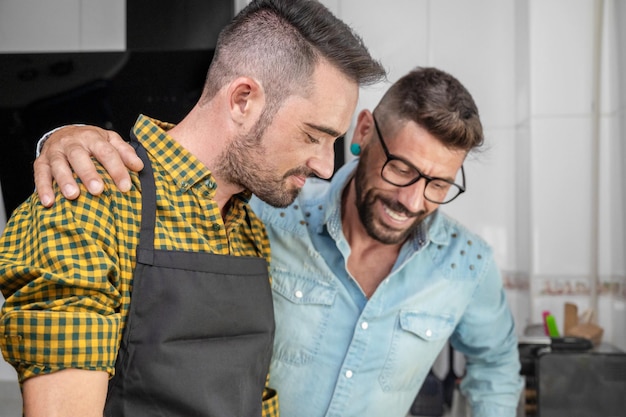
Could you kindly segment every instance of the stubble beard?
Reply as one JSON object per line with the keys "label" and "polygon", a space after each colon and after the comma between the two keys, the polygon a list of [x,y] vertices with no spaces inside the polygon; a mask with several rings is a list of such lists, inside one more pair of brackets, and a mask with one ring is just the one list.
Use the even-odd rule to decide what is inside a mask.
{"label": "stubble beard", "polygon": [[267,125],[259,120],[249,133],[236,137],[224,150],[218,159],[218,163],[213,172],[229,182],[237,185],[251,192],[263,201],[272,206],[281,208],[286,207],[294,201],[301,189],[288,183],[288,178],[293,175],[311,176],[311,171],[305,167],[295,168],[282,175],[277,175],[277,169],[271,161],[271,157],[262,142],[262,137]]}
{"label": "stubble beard", "polygon": [[[411,212],[407,209],[403,205],[380,194],[373,188],[367,189],[367,177],[365,164],[363,160],[359,161],[355,175],[355,189],[357,210],[361,221],[365,229],[369,236],[378,241],[385,244],[401,244],[409,238],[427,216],[426,212],[422,210],[416,213]],[[414,218],[414,220],[411,225],[403,229],[395,229],[387,225],[376,216],[374,208],[378,200],[391,210],[401,213]]]}

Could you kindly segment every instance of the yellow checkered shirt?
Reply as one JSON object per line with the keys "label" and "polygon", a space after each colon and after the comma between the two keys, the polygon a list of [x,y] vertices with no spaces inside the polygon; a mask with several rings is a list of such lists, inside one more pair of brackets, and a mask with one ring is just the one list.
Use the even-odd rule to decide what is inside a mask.
{"label": "yellow checkered shirt", "polygon": [[[67,368],[106,371],[113,376],[117,353],[129,307],[141,219],[141,195],[138,175],[132,174],[133,188],[127,193],[119,192],[110,177],[98,166],[106,184],[102,196],[91,196],[81,183],[81,196],[72,202],[61,197],[51,209],[45,209],[34,194],[14,211],[0,240],[0,288],[6,300],[0,316],[0,345],[4,358],[16,368],[21,382],[30,377]],[[264,226],[248,206],[249,192],[233,196],[227,216],[223,220],[214,198],[216,185],[208,169],[166,133],[172,126],[141,115],[133,128],[136,136],[146,149],[153,166],[157,191],[157,220],[155,228],[155,249],[204,252],[240,256],[260,256],[270,260],[270,246]],[[278,416],[278,399],[274,391],[266,387],[263,404],[263,416]]]}

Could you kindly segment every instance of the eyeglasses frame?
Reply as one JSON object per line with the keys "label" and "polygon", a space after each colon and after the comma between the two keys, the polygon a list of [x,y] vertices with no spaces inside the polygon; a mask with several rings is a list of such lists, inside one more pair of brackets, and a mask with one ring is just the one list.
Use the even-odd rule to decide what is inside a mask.
{"label": "eyeglasses frame", "polygon": [[[387,159],[383,165],[380,174],[382,179],[386,182],[397,187],[404,188],[416,183],[421,179],[424,178],[426,182],[424,188],[424,198],[429,201],[436,204],[447,204],[451,202],[466,191],[466,182],[463,164],[461,166],[461,170],[463,185],[456,184],[455,182],[446,179],[435,177],[431,177],[423,173],[411,163],[401,157],[399,157],[390,153],[384,140],[376,119],[372,114],[376,131],[378,136],[383,150]],[[388,180],[383,174],[385,168],[389,162],[394,160],[400,161],[416,171],[419,175],[417,177],[406,184],[402,185],[396,184]],[[433,201],[426,196],[426,189],[429,183],[434,180],[443,181],[459,189],[459,193],[454,197],[448,201],[442,203],[442,202]]]}

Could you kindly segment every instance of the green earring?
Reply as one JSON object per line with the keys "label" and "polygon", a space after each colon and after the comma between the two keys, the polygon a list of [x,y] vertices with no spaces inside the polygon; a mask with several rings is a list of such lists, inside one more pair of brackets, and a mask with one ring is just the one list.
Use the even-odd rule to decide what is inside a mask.
{"label": "green earring", "polygon": [[356,156],[360,155],[361,151],[361,147],[360,145],[356,143],[352,143],[350,146],[350,150],[353,155]]}

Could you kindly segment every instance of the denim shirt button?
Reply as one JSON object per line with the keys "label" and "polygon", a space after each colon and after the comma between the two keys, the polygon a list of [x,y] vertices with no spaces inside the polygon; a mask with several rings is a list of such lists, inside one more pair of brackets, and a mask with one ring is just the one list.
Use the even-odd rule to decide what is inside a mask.
{"label": "denim shirt button", "polygon": [[346,378],[350,379],[351,377],[352,379],[353,374],[354,373],[350,370],[347,370],[345,373]]}
{"label": "denim shirt button", "polygon": [[299,290],[298,289],[295,293],[296,298],[302,298],[303,296],[303,292]]}
{"label": "denim shirt button", "polygon": [[431,329],[427,329],[425,333],[425,334],[429,339],[432,335],[432,333]]}
{"label": "denim shirt button", "polygon": [[365,321],[361,323],[361,327],[363,330],[367,330],[369,326],[368,322]]}

